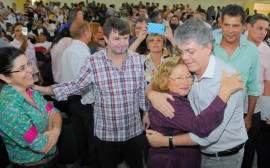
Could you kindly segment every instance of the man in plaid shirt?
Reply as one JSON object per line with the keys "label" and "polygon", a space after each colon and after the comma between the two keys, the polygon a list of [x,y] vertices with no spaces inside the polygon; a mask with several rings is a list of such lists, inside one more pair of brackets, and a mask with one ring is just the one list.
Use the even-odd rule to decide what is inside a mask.
{"label": "man in plaid shirt", "polygon": [[123,20],[116,18],[109,18],[104,25],[104,38],[107,44],[107,48],[92,55],[87,58],[78,75],[75,80],[65,83],[54,85],[50,87],[43,88],[36,86],[34,88],[48,95],[55,95],[56,100],[66,100],[68,96],[79,93],[92,83],[95,95],[94,122],[97,149],[100,163],[102,168],[112,168],[117,166],[119,160],[120,152],[123,153],[125,159],[131,168],[143,168],[143,160],[141,142],[141,136],[143,129],[147,129],[150,123],[148,116],[144,115],[142,125],[139,108],[146,112],[148,111],[148,104],[144,94],[146,86],[144,75],[144,63],[139,54],[127,50],[129,45],[130,30],[128,24]]}

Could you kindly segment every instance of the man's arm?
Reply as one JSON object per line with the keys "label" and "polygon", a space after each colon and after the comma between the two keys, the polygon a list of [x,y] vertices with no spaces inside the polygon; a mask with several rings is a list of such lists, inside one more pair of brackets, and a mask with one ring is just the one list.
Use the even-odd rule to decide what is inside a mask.
{"label": "man's arm", "polygon": [[145,21],[144,20],[142,27],[138,36],[134,42],[129,48],[129,50],[136,52],[134,51],[136,51],[138,47],[145,38],[146,38],[147,34],[147,30]]}
{"label": "man's arm", "polygon": [[252,119],[254,112],[255,107],[257,102],[258,96],[253,96],[249,95],[248,98],[248,109],[247,114],[244,120],[245,120],[245,126],[247,131],[249,131],[249,130],[252,126]]}
{"label": "man's arm", "polygon": [[265,80],[264,83],[264,96],[270,96],[270,80]]}
{"label": "man's arm", "polygon": [[259,64],[258,57],[259,59],[258,52],[258,51],[255,52],[253,56],[254,56],[252,64],[252,66],[250,69],[249,75],[246,86],[247,87],[248,103],[248,107],[247,114],[244,120],[245,120],[245,125],[247,132],[252,126],[252,119],[254,112],[255,107],[257,102],[258,97],[260,94],[260,89],[259,70]]}

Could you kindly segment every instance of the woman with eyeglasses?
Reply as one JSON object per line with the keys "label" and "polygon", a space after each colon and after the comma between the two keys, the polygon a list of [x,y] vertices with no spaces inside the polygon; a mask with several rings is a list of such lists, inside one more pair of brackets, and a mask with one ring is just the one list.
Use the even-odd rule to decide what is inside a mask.
{"label": "woman with eyeglasses", "polygon": [[173,136],[186,133],[187,132],[191,132],[201,137],[205,137],[209,135],[212,130],[219,126],[223,120],[224,116],[224,110],[227,102],[231,94],[233,94],[236,90],[243,89],[243,85],[237,74],[229,77],[225,74],[223,76],[220,90],[218,95],[208,107],[201,113],[197,117],[194,113],[187,97],[190,89],[193,83],[193,76],[180,56],[168,58],[159,68],[156,74],[153,78],[150,84],[152,89],[159,92],[165,92],[173,96],[174,101],[168,100],[175,110],[173,118],[166,117],[157,110],[150,104],[150,128],[163,134],[170,137],[168,143],[170,148],[159,148],[151,147],[148,154],[147,168],[200,168],[201,156],[199,148],[197,146],[191,147],[179,147],[175,148],[173,145]]}
{"label": "woman with eyeglasses", "polygon": [[22,168],[31,167],[40,168],[45,166],[49,168],[57,168],[57,153],[56,144],[61,131],[62,120],[58,110],[54,108],[51,104],[44,100],[41,94],[29,88],[34,84],[33,73],[33,69],[32,64],[21,50],[13,47],[0,48],[0,82],[4,83],[0,93],[0,134],[4,141],[9,157],[15,168]]}

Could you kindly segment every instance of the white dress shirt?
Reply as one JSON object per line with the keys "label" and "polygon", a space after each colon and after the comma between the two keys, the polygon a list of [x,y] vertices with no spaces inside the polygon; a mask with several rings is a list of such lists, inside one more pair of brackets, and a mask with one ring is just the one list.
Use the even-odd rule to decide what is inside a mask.
{"label": "white dress shirt", "polygon": [[[73,40],[71,44],[64,52],[62,56],[62,81],[60,82],[67,82],[75,79],[78,74],[79,74],[80,70],[84,63],[86,58],[90,56],[91,56],[91,54],[89,48],[86,44],[79,40]],[[92,104],[94,101],[94,95],[92,87],[92,85],[89,86],[89,87],[81,92],[82,100],[81,98],[81,103],[84,104]]]}

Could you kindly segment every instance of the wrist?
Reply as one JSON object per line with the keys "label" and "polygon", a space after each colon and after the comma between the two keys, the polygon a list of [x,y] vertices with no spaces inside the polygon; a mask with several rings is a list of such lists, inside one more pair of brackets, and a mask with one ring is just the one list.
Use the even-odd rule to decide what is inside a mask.
{"label": "wrist", "polygon": [[53,125],[52,130],[57,130],[59,133],[60,135],[61,131],[61,127],[59,126],[54,126]]}
{"label": "wrist", "polygon": [[169,149],[171,149],[171,150],[175,148],[173,141],[173,136],[169,136],[168,140],[169,142]]}
{"label": "wrist", "polygon": [[149,117],[149,112],[144,112],[143,115],[145,117]]}

